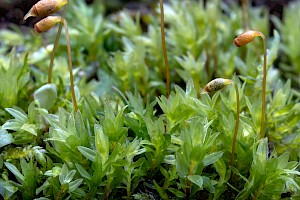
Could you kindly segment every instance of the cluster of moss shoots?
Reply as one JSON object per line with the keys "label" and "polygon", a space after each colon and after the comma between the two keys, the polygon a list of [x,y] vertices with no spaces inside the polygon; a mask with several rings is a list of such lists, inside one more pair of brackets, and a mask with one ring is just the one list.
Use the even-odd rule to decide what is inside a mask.
{"label": "cluster of moss shoots", "polygon": [[[52,90],[56,94],[55,85],[51,84],[53,64],[55,52],[63,25],[65,29],[67,45],[68,57],[68,61],[70,76],[71,89],[73,104],[75,112],[78,110],[77,104],[75,96],[72,68],[72,62],[70,42],[67,23],[64,17],[65,13],[65,9],[63,12],[63,16],[49,16],[58,11],[64,6],[68,4],[68,0],[41,0],[32,7],[29,12],[25,15],[24,20],[30,17],[46,17],[35,24],[34,28],[38,33],[44,32],[50,29],[58,23],[60,24],[56,37],[53,49],[51,56],[48,74],[48,84],[42,87],[42,89],[37,91],[35,95],[37,98],[45,95],[45,90]],[[244,46],[252,41],[257,37],[261,37],[263,41],[264,53],[263,77],[262,86],[261,117],[260,138],[264,137],[265,112],[266,80],[267,69],[266,68],[266,43],[264,34],[258,31],[248,30],[234,39],[234,44],[238,47]],[[239,93],[237,85],[235,82],[229,79],[218,78],[209,82],[204,88],[202,94],[207,93],[212,93],[223,88],[227,85],[234,84],[236,95],[236,120],[234,134],[232,144],[232,148],[230,165],[233,166],[236,140],[239,126],[239,116],[240,110]],[[161,20],[161,33],[162,47],[165,67],[166,81],[166,96],[169,97],[170,93],[170,71],[169,69],[167,53],[165,41],[164,24],[164,4],[163,0],[160,0]]]}
{"label": "cluster of moss shoots", "polygon": [[[261,118],[260,135],[260,139],[264,137],[265,112],[266,85],[267,68],[266,57],[266,47],[265,36],[262,32],[251,30],[249,30],[244,32],[235,38],[233,42],[235,46],[240,47],[246,45],[251,42],[257,37],[261,37],[263,41],[264,55],[263,73],[262,90]],[[216,78],[208,83],[204,88],[202,94],[207,93],[211,93],[221,89],[227,85],[234,84],[236,95],[236,118],[235,129],[232,144],[232,148],[230,166],[233,166],[235,149],[236,140],[238,131],[239,123],[240,104],[239,97],[239,93],[237,85],[234,81],[228,79],[220,78]],[[167,57],[166,44],[165,44],[164,21],[164,13],[163,0],[160,0],[161,22],[161,30],[162,46],[166,71],[166,94],[168,98],[170,91],[170,75]],[[246,19],[243,17],[243,24],[245,24]]]}

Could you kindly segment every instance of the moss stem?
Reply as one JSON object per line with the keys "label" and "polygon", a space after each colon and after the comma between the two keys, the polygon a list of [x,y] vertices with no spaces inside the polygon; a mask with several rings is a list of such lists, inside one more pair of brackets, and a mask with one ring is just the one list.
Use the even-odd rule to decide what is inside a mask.
{"label": "moss stem", "polygon": [[264,136],[265,127],[264,129],[265,124],[265,119],[266,91],[266,87],[267,67],[266,48],[266,42],[265,35],[262,33],[258,31],[249,30],[245,32],[244,32],[234,39],[234,44],[238,47],[240,47],[245,45],[253,41],[254,38],[258,37],[258,36],[262,38],[263,42],[264,55],[263,72],[262,91],[262,98],[261,117],[260,135],[260,139],[264,137]]}
{"label": "moss stem", "polygon": [[[58,44],[62,29],[63,25],[63,22],[61,22],[58,29],[55,39],[54,45],[53,48],[50,58],[50,65],[48,71],[48,83],[50,84],[52,81],[52,75],[54,60],[55,54]],[[62,18],[65,18],[66,8],[68,6],[65,6],[63,10],[63,14]]]}
{"label": "moss stem", "polygon": [[249,4],[248,0],[241,0],[242,8],[242,26],[244,31],[246,31],[248,24],[248,14]]}
{"label": "moss stem", "polygon": [[235,90],[236,94],[236,99],[237,103],[236,104],[236,119],[235,128],[232,144],[232,149],[230,165],[232,168],[234,160],[235,148],[236,140],[238,131],[239,123],[240,104],[239,95],[238,87],[236,83],[234,83]]}
{"label": "moss stem", "polygon": [[166,70],[166,96],[169,97],[170,93],[170,72],[168,63],[168,59],[167,55],[165,39],[164,24],[164,7],[163,5],[164,1],[162,0],[160,0],[160,4],[161,18],[161,35],[162,45],[164,60],[164,62]]}
{"label": "moss stem", "polygon": [[260,139],[264,137],[264,131],[265,115],[266,93],[266,86],[267,68],[266,51],[266,45],[265,36],[262,34],[261,36],[263,41],[264,51],[264,56],[263,73],[262,91],[262,100],[261,123],[260,135]]}
{"label": "moss stem", "polygon": [[68,61],[70,76],[71,91],[73,102],[73,104],[75,112],[77,112],[78,109],[77,104],[76,98],[75,95],[74,84],[73,73],[72,62],[71,49],[69,35],[68,30],[68,26],[66,21],[63,17],[62,20],[63,18],[63,23],[65,28],[66,40],[67,44],[68,56]]}

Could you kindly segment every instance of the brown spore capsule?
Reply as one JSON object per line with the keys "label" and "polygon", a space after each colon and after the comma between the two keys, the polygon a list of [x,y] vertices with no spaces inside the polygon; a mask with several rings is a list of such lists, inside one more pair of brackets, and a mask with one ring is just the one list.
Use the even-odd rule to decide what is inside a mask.
{"label": "brown spore capsule", "polygon": [[230,84],[234,82],[233,81],[229,79],[218,78],[216,79],[215,79],[209,82],[204,88],[203,93],[208,93],[217,91]]}
{"label": "brown spore capsule", "polygon": [[23,19],[25,20],[30,17],[33,16],[40,17],[44,17],[56,12],[63,6],[68,3],[68,0],[41,0],[32,6],[32,7],[29,11],[24,17]]}
{"label": "brown spore capsule", "polygon": [[62,18],[58,16],[49,16],[41,20],[34,25],[34,29],[38,32],[40,32],[38,33],[44,32],[50,29],[56,24],[62,21]]}
{"label": "brown spore capsule", "polygon": [[240,47],[245,45],[249,43],[255,39],[255,38],[259,36],[263,38],[264,38],[264,36],[261,32],[257,31],[249,30],[245,32],[236,37],[233,42],[237,47]]}

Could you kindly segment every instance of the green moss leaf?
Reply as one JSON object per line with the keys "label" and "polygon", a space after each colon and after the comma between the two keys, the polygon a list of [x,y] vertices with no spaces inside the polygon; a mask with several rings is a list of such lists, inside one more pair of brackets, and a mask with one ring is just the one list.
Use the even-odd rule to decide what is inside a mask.
{"label": "green moss leaf", "polygon": [[222,157],[223,153],[222,151],[218,151],[220,152],[215,152],[207,155],[204,157],[203,162],[204,166],[207,166],[215,162],[221,157]]}
{"label": "green moss leaf", "polygon": [[0,147],[1,149],[4,145],[5,146],[14,142],[13,136],[10,134],[6,132],[8,131],[4,130],[0,130]]}
{"label": "green moss leaf", "polygon": [[78,146],[78,149],[82,154],[84,156],[88,159],[92,161],[94,161],[96,156],[96,152],[93,150],[83,146]]}
{"label": "green moss leaf", "polygon": [[88,179],[89,180],[91,180],[92,177],[91,176],[80,164],[76,163],[75,164],[75,165],[77,169],[81,176]]}
{"label": "green moss leaf", "polygon": [[55,104],[57,97],[57,93],[56,86],[53,84],[46,84],[39,88],[34,94],[34,98],[38,103],[41,108],[49,109]]}
{"label": "green moss leaf", "polygon": [[203,180],[201,176],[197,175],[191,175],[187,176],[188,179],[195,184],[201,188],[202,188],[203,184]]}
{"label": "green moss leaf", "polygon": [[21,183],[24,183],[25,182],[25,178],[21,173],[16,167],[16,166],[8,162],[4,162],[5,166],[11,171],[9,172],[12,172]]}

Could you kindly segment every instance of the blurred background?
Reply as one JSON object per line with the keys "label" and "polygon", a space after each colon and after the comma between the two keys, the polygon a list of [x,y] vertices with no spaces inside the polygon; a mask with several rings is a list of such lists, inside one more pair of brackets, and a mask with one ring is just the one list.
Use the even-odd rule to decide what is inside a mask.
{"label": "blurred background", "polygon": [[[29,20],[25,22],[23,21],[23,17],[28,11],[38,0],[0,0],[0,28],[7,28],[9,23],[13,23],[18,25],[33,26],[34,23],[39,20],[37,18]],[[134,12],[141,12],[141,14],[146,13],[151,11],[152,9],[159,1],[147,0],[89,0],[85,0],[86,4],[91,4],[96,1],[102,1],[106,10],[105,11],[107,15],[118,11],[125,8],[130,10]],[[297,0],[239,0],[222,0],[227,4],[232,4],[237,3],[242,4],[244,1],[253,7],[258,7],[263,6],[268,8],[270,15],[274,15],[281,19],[282,19],[283,9],[291,2]],[[269,33],[272,34],[274,26],[271,20],[270,22],[270,29]],[[204,3],[208,2],[206,0]]]}

